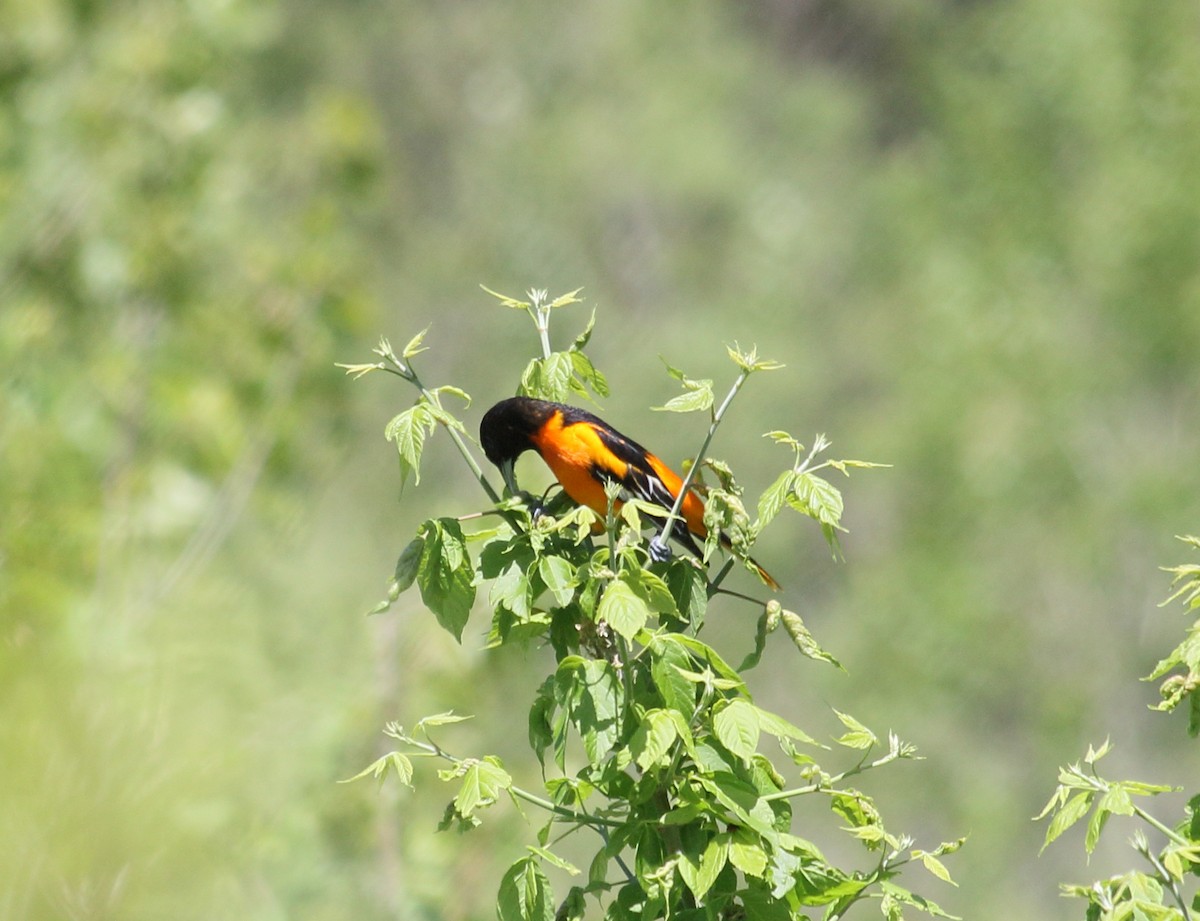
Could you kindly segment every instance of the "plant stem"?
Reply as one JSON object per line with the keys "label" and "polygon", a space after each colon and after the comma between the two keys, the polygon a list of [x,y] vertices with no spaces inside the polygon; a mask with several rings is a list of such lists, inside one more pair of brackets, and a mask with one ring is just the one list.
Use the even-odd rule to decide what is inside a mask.
{"label": "plant stem", "polygon": [[[623,827],[624,823],[619,821],[577,812],[557,804],[515,785],[511,785],[507,789],[514,796],[578,824],[592,826]],[[440,758],[456,765],[463,764],[466,760],[448,753],[434,742],[424,742],[405,735],[396,737],[401,741],[413,746],[426,753]]]}
{"label": "plant stem", "polygon": [[700,449],[688,471],[660,533],[654,540],[665,546],[664,536],[670,536],[676,523],[680,519],[680,509],[700,466],[703,462],[714,435],[727,409],[749,375],[749,371],[743,368],[723,401],[715,413]]}
{"label": "plant stem", "polygon": [[1190,846],[1192,842],[1177,833],[1141,807],[1135,804],[1133,808],[1136,815],[1149,824],[1177,845]]}
{"label": "plant stem", "polygon": [[548,330],[550,312],[551,308],[543,302],[547,296],[544,290],[529,291],[531,301],[529,311],[539,334],[544,358],[548,358],[552,353]]}
{"label": "plant stem", "polygon": [[722,567],[714,578],[709,583],[707,593],[709,598],[718,593],[721,584],[733,568],[735,561],[733,557],[729,557],[724,563]]}
{"label": "plant stem", "polygon": [[890,762],[897,757],[894,753],[890,752],[871,762],[861,762],[853,767],[831,777],[825,783],[815,783],[804,786],[765,795],[760,798],[764,801],[782,800],[825,790],[833,790],[833,785],[851,777]]}
{"label": "plant stem", "polygon": [[[499,504],[501,499],[489,482],[471,453],[460,433],[452,426],[444,426],[457,449],[478,481],[493,503]],[[440,401],[423,383],[413,367],[410,358],[406,365],[389,352],[385,356],[395,369],[380,364],[381,368],[404,378],[414,385],[428,402],[440,409],[442,408]]]}

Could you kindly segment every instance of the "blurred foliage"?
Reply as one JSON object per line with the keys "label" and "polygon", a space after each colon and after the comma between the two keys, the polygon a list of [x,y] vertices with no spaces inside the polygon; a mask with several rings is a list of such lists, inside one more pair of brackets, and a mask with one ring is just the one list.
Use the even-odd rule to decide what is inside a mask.
{"label": "blurred foliage", "polygon": [[[1193,753],[1136,720],[1118,676],[1146,673],[1166,639],[1147,572],[1197,520],[1200,364],[1200,199],[1192,191],[1200,144],[1200,9],[1186,0],[1141,7],[1117,0],[864,3],[860,0],[712,0],[663,8],[634,2],[385,4],[376,0],[12,0],[0,7],[0,720],[0,913],[7,917],[488,917],[497,868],[488,837],[430,838],[438,807],[414,802],[400,828],[384,800],[331,782],[362,762],[379,721],[454,707],[499,728],[506,700],[530,697],[520,658],[492,657],[450,649],[419,618],[358,620],[424,508],[416,495],[390,504],[394,455],[376,436],[392,395],[347,387],[334,367],[384,332],[401,342],[434,316],[431,342],[458,347],[428,378],[482,394],[511,392],[530,342],[485,314],[478,281],[503,290],[585,288],[602,313],[589,348],[614,391],[603,415],[678,460],[695,436],[644,411],[677,393],[656,356],[696,379],[714,376],[726,341],[758,342],[789,364],[788,380],[763,383],[762,415],[731,419],[713,452],[734,461],[753,492],[765,487],[774,458],[760,432],[825,425],[838,450],[895,464],[852,497],[843,567],[797,525],[758,548],[851,675],[820,677],[801,701],[761,700],[771,710],[821,706],[829,688],[872,725],[892,725],[931,757],[914,786],[875,791],[897,821],[925,836],[971,828],[976,862],[961,854],[949,910],[981,919],[1059,915],[1057,882],[1074,874],[1052,850],[1035,863],[1045,772],[1108,731],[1122,739],[1113,771],[1178,781]],[[445,494],[475,508],[471,484],[446,479]]]}

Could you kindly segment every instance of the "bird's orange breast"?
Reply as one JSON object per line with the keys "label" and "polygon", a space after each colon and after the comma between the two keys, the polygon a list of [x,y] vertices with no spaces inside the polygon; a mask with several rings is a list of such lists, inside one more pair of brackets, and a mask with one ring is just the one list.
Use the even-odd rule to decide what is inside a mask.
{"label": "bird's orange breast", "polygon": [[602,484],[593,474],[593,465],[602,458],[621,468],[612,470],[618,478],[624,475],[624,464],[607,450],[598,436],[590,426],[579,424],[564,426],[561,412],[557,412],[533,437],[534,445],[570,498],[603,516],[607,515],[607,498]]}
{"label": "bird's orange breast", "polygon": [[[588,507],[601,516],[607,515],[608,501],[603,485],[594,472],[598,466],[615,478],[622,481],[627,476],[629,465],[608,448],[592,426],[585,423],[563,425],[562,412],[557,412],[531,437],[535,447],[569,497],[577,503]],[[707,531],[703,524],[704,503],[690,490],[682,505],[681,512],[689,530],[701,538],[706,537]],[[677,496],[682,485],[680,477],[653,455],[647,453],[646,460],[652,474],[660,480],[673,498]]]}

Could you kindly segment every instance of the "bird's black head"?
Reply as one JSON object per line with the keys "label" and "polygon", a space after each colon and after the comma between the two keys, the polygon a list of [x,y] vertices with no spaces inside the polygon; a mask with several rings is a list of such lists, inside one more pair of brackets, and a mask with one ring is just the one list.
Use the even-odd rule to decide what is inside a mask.
{"label": "bird's black head", "polygon": [[499,468],[511,492],[515,494],[517,490],[513,469],[516,459],[523,453],[534,448],[532,436],[560,408],[557,404],[525,397],[514,397],[498,402],[484,415],[480,427],[480,440],[487,458]]}

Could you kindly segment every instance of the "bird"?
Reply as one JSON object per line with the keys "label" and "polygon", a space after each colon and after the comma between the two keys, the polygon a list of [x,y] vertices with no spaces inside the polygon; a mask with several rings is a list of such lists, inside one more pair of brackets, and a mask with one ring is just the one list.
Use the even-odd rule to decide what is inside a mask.
{"label": "bird", "polygon": [[[498,468],[511,493],[518,494],[514,469],[517,458],[529,449],[538,453],[571,499],[605,517],[609,509],[605,483],[618,482],[629,495],[669,509],[673,505],[683,485],[682,478],[655,455],[590,412],[564,404],[521,396],[500,400],[485,413],[480,426],[480,441],[487,459]],[[703,555],[694,538],[705,540],[709,532],[703,521],[705,506],[703,499],[690,487],[680,507],[681,520],[676,521],[670,536],[698,558]],[[764,583],[776,591],[780,584],[757,562],[749,560]],[[722,534],[721,544],[729,549],[730,543]],[[651,552],[655,556],[656,546],[652,541]]]}

